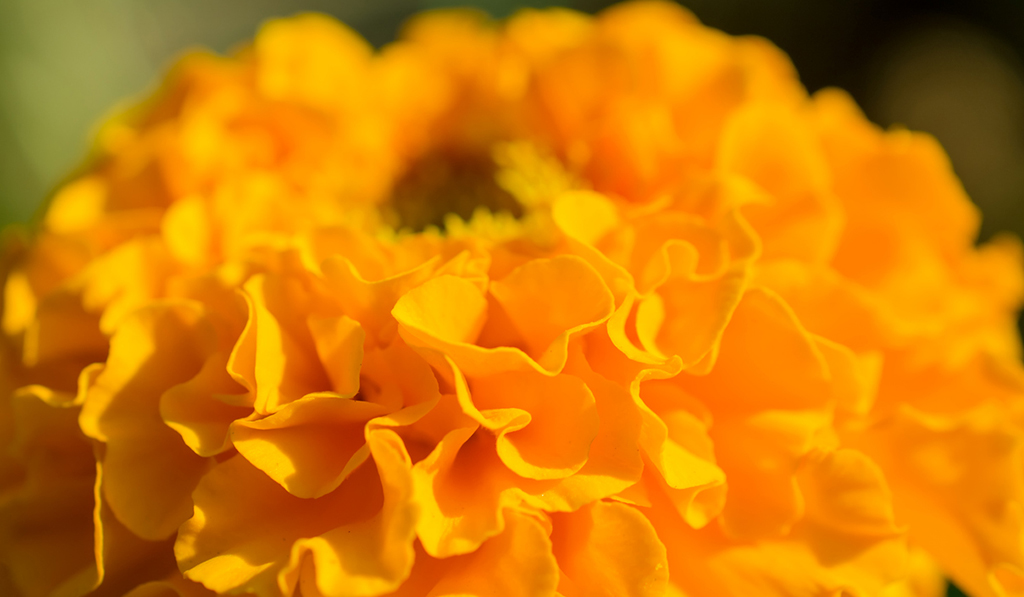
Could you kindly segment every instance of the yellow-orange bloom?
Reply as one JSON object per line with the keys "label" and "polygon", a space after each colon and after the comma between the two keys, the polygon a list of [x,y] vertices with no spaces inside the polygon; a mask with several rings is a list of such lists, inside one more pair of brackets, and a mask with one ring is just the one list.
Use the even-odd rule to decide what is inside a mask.
{"label": "yellow-orange bloom", "polygon": [[4,244],[0,406],[0,594],[24,597],[257,595],[261,597],[479,596],[484,597],[939,596],[947,575],[974,597],[1024,595],[1024,374],[1014,316],[1024,294],[1020,243],[1006,237],[975,247],[978,218],[940,147],[927,135],[871,126],[844,93],[830,89],[808,97],[783,53],[762,39],[730,37],[702,26],[674,4],[634,1],[592,17],[565,10],[525,11],[500,24],[470,11],[435,12],[413,19],[400,40],[376,52],[346,27],[316,14],[269,22],[251,46],[230,59],[197,53],[183,58],[151,99],[103,125],[87,167],[57,193],[37,228]]}

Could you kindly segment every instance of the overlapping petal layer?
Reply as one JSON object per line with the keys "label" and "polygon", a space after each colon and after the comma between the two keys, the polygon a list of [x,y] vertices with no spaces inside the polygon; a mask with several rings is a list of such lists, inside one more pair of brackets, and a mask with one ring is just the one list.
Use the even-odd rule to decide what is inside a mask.
{"label": "overlapping petal layer", "polygon": [[807,96],[785,56],[764,39],[726,37],[669,2],[631,2],[592,17],[564,10],[524,11],[499,24],[471,11],[441,11],[414,18],[399,40],[378,51],[329,17],[306,15],[267,23],[252,46],[227,59],[199,53],[182,58],[153,97],[102,126],[93,161],[57,193],[36,229],[4,240],[0,365],[0,593],[24,597],[256,595],[260,597],[508,597],[938,596],[946,574],[975,596],[1024,595],[1024,372],[1014,316],[1024,294],[1020,243],[1005,237],[975,247],[977,217],[934,139],[917,133],[878,130],[837,90]]}

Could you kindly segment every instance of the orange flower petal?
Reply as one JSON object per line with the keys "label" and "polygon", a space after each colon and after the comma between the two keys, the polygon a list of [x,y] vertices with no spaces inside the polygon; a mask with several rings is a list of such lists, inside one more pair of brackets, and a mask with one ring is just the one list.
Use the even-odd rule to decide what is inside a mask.
{"label": "orange flower petal", "polygon": [[1024,567],[1024,554],[1019,539],[1024,523],[1021,508],[1024,498],[1024,488],[1015,475],[1020,457],[1021,433],[992,408],[983,408],[954,419],[931,417],[905,406],[893,416],[856,439],[855,443],[876,460],[892,487],[896,516],[908,524],[910,540],[928,550],[958,584],[972,595],[999,595],[1003,585],[1014,587]]}
{"label": "orange flower petal", "polygon": [[838,200],[829,192],[830,178],[828,166],[808,124],[796,114],[778,105],[766,103],[751,105],[734,113],[724,131],[718,151],[717,164],[723,173],[740,175],[756,183],[772,196],[772,206],[751,205],[743,211],[763,241],[765,258],[796,258],[804,261],[821,262],[828,260],[835,251],[843,221]]}
{"label": "orange flower petal", "polygon": [[5,582],[11,585],[11,595],[47,595],[61,590],[82,595],[94,588],[100,579],[94,555],[94,493],[96,468],[88,441],[77,428],[77,408],[51,408],[35,396],[25,393],[4,404],[2,420],[13,427],[4,439],[3,476],[3,497],[0,501],[0,530],[4,538],[0,551],[0,559],[9,575]]}
{"label": "orange flower petal", "polygon": [[387,597],[439,597],[461,595],[507,597],[527,597],[553,594],[559,575],[545,526],[532,517],[513,510],[508,512],[506,526],[500,534],[488,540],[472,553],[440,559],[435,559],[423,551],[421,546],[417,544],[415,564],[408,580],[395,593],[389,593]]}
{"label": "orange flower petal", "polygon": [[409,501],[411,488],[408,472],[408,458],[396,437],[390,431],[378,431],[368,437],[372,461],[364,462],[337,490],[317,499],[301,499],[291,495],[240,456],[218,465],[205,477],[195,492],[195,514],[180,530],[174,552],[186,576],[219,593],[236,590],[266,594],[291,594],[298,585],[304,594],[353,597],[378,594],[395,589],[411,570],[413,553],[414,508]]}
{"label": "orange flower petal", "polygon": [[[594,397],[585,383],[578,378],[566,375],[549,378],[536,373],[514,372],[472,379],[472,401],[486,418],[497,410],[512,411],[525,415],[520,420],[497,429],[496,447],[499,457],[514,472],[526,478],[539,479],[564,478],[578,471],[587,461],[590,447],[598,432],[599,420]],[[574,424],[567,428],[564,422],[572,420]]]}
{"label": "orange flower petal", "polygon": [[371,281],[365,280],[356,269],[352,262],[338,256],[333,256],[324,261],[322,267],[326,285],[332,291],[332,298],[338,302],[344,312],[350,317],[358,321],[371,337],[383,344],[393,332],[394,323],[390,316],[391,311],[398,299],[411,289],[422,284],[437,266],[440,259],[436,258],[427,261],[408,271],[396,274],[381,280]]}
{"label": "orange flower petal", "polygon": [[159,404],[162,393],[198,374],[203,361],[204,345],[212,339],[212,330],[204,328],[201,317],[191,305],[165,304],[147,308],[124,320],[111,339],[110,355],[104,368],[87,391],[79,420],[85,434],[106,444],[102,460],[105,470],[104,497],[117,517],[133,532],[146,539],[155,540],[170,537],[191,512],[190,493],[210,464],[192,452],[177,433],[165,425],[160,417]]}
{"label": "orange flower petal", "polygon": [[309,318],[308,325],[320,360],[331,383],[331,389],[342,396],[349,397],[355,395],[359,388],[359,374],[363,356],[363,347],[365,335],[360,325],[353,319],[341,315],[341,317],[325,317]]}
{"label": "orange flower petal", "polygon": [[328,395],[310,394],[303,398],[288,404],[275,413],[260,419],[235,421],[231,426],[232,443],[242,456],[294,495],[301,498],[318,498],[334,490],[359,466],[369,457],[369,450],[365,442],[363,428],[370,419],[384,414],[384,408],[377,404]]}
{"label": "orange flower petal", "polygon": [[235,348],[229,367],[255,394],[257,412],[269,414],[278,410],[286,404],[312,392],[325,391],[332,386],[318,358],[314,341],[305,321],[300,314],[308,300],[308,295],[298,280],[270,274],[254,276],[244,286],[246,299],[250,308],[249,322]]}
{"label": "orange flower petal", "polygon": [[243,389],[226,373],[227,355],[221,351],[208,357],[201,370],[190,380],[169,389],[162,394],[160,401],[160,414],[167,425],[179,433],[186,444],[198,455],[208,457],[221,453],[230,448],[230,426],[232,421],[248,416],[252,412],[251,395],[239,393]]}
{"label": "orange flower petal", "polygon": [[502,279],[492,282],[489,290],[504,310],[525,341],[527,353],[548,369],[556,369],[559,362],[565,362],[565,343],[571,335],[585,331],[603,322],[612,314],[614,299],[597,272],[582,259],[569,256],[561,256],[546,260],[533,260],[521,266]]}
{"label": "orange flower petal", "polygon": [[564,576],[558,587],[559,593],[566,597],[585,596],[607,596],[652,597],[664,594],[668,580],[668,569],[665,550],[649,521],[635,509],[627,505],[611,502],[596,502],[576,512],[554,515],[552,523],[552,545],[560,569]]}
{"label": "orange flower petal", "polygon": [[421,506],[421,515],[417,527],[417,534],[427,552],[436,557],[443,558],[475,551],[485,540],[500,533],[505,525],[505,510],[521,502],[521,497],[516,489],[517,477],[505,467],[496,454],[493,437],[482,428],[468,427],[450,431],[440,440],[432,453],[413,467],[416,502]]}
{"label": "orange flower petal", "polygon": [[288,22],[280,21],[269,22],[260,32],[254,44],[258,66],[258,83],[260,90],[270,98],[282,100],[296,100],[323,108],[334,107],[351,93],[353,82],[359,80],[371,50],[368,44],[356,34],[336,21],[320,15],[307,14]]}
{"label": "orange flower petal", "polygon": [[828,407],[833,396],[827,361],[808,332],[804,330],[789,307],[770,291],[752,288],[744,294],[723,337],[717,360],[711,373],[705,376],[688,376],[679,379],[685,389],[703,401],[714,414],[735,414],[773,408],[810,409]]}
{"label": "orange flower petal", "polygon": [[633,394],[644,421],[639,441],[647,459],[657,472],[658,480],[687,523],[696,528],[701,528],[721,512],[726,475],[716,464],[712,443],[707,433],[707,423],[697,417],[704,414],[691,412],[697,404],[673,385],[654,382],[639,383],[646,377],[656,379],[662,375],[652,372],[633,383]]}

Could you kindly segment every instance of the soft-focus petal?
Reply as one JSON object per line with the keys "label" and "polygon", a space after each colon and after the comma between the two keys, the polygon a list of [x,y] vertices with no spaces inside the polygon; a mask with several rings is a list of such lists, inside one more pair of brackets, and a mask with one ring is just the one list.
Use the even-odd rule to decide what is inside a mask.
{"label": "soft-focus petal", "polygon": [[[1024,518],[1021,509],[1024,487],[1014,472],[1020,467],[1021,433],[990,409],[980,409],[959,419],[947,420],[930,417],[906,407],[856,440],[879,464],[892,486],[896,515],[908,524],[910,540],[926,548],[960,586],[973,595],[998,595],[1007,582],[1012,588],[1021,574],[1024,553],[1019,539]],[[1005,566],[1003,579],[992,570],[997,563]]]}
{"label": "soft-focus petal", "polygon": [[297,585],[304,594],[339,596],[375,595],[393,589],[407,576],[412,565],[415,507],[409,502],[411,489],[408,457],[394,435],[385,431],[370,440],[372,460],[365,461],[337,490],[317,499],[300,499],[291,495],[240,456],[224,462],[208,474],[195,491],[196,513],[180,530],[174,552],[186,576],[217,592],[240,590],[261,595],[292,594]]}
{"label": "soft-focus petal", "polygon": [[104,495],[115,515],[139,536],[151,540],[168,538],[191,513],[190,493],[209,466],[209,462],[192,452],[177,433],[163,423],[159,409],[161,394],[199,373],[206,347],[213,335],[193,305],[167,304],[150,307],[125,320],[111,339],[111,352],[103,370],[88,389],[79,419],[85,434],[105,444],[103,460],[105,471]]}
{"label": "soft-focus petal", "polygon": [[553,519],[552,544],[559,566],[564,576],[559,585],[559,593],[567,597],[584,596],[658,596],[663,594],[668,580],[668,568],[665,558],[665,550],[649,521],[632,507],[612,502],[597,502],[576,512],[558,515]]}
{"label": "soft-focus petal", "polygon": [[287,405],[276,413],[257,420],[242,419],[232,424],[231,435],[233,444],[240,454],[294,495],[304,498],[316,498],[336,489],[353,470],[364,462],[369,455],[362,431],[369,420],[386,412],[380,405],[328,395],[311,394]]}

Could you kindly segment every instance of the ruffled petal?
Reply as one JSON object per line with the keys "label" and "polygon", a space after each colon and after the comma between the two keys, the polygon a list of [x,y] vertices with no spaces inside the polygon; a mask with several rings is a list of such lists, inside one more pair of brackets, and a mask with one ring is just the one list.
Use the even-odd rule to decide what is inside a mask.
{"label": "ruffled petal", "polygon": [[101,360],[106,353],[107,339],[100,331],[99,319],[85,311],[81,303],[81,298],[71,293],[56,293],[47,296],[39,302],[34,317],[25,332],[23,354],[24,365],[31,367],[44,363],[65,359],[85,365],[96,360]]}
{"label": "ruffled petal", "polygon": [[[396,303],[393,314],[400,325],[400,332],[410,345],[433,349],[449,356],[467,375],[476,376],[515,370],[535,370],[548,375],[555,375],[565,366],[570,339],[604,322],[614,311],[614,298],[598,273],[583,259],[572,256],[560,256],[550,259],[532,261],[491,284],[492,306],[476,285],[468,280],[452,276],[442,276],[433,279],[404,296]],[[587,306],[581,312],[576,293],[581,290],[589,297]],[[563,283],[564,296],[552,296],[549,290]],[[538,295],[543,289],[548,289],[546,296]],[[543,305],[543,311],[537,312],[537,305]]]}
{"label": "ruffled petal", "polygon": [[652,370],[632,384],[633,395],[643,419],[643,425],[639,443],[649,464],[647,483],[653,483],[668,495],[686,522],[696,528],[702,527],[719,514],[724,504],[726,473],[717,465],[712,442],[707,432],[710,417],[703,411],[703,407],[673,384],[655,381],[663,375],[656,370]]}
{"label": "ruffled petal", "polygon": [[827,360],[816,345],[812,336],[803,328],[790,308],[772,292],[761,289],[751,289],[743,297],[722,340],[720,351],[713,371],[705,376],[687,376],[679,379],[684,388],[703,401],[716,416],[747,413],[768,409],[819,409],[829,406],[833,399],[833,392]]}
{"label": "ruffled petal", "polygon": [[517,330],[524,343],[526,352],[548,370],[556,370],[565,359],[565,345],[569,337],[595,327],[611,316],[614,306],[614,298],[597,272],[582,259],[571,256],[560,256],[550,259],[535,259],[521,266],[502,279],[492,282],[489,290]]}
{"label": "ruffled petal", "polygon": [[515,597],[546,597],[555,595],[555,587],[558,581],[558,568],[551,550],[551,542],[544,524],[532,517],[513,510],[509,512],[507,525],[501,534],[489,540],[473,553],[441,559],[437,559],[424,552],[420,543],[416,544],[415,564],[407,581],[394,593],[389,593],[387,597],[444,597],[458,595],[469,595],[475,597],[504,596]]}
{"label": "ruffled petal", "polygon": [[[911,241],[919,233],[933,237],[944,251],[960,251],[974,240],[979,222],[978,210],[969,200],[951,168],[948,158],[933,137],[903,130],[886,134],[865,119],[851,98],[840,90],[828,89],[815,96],[815,123],[833,175],[836,191],[849,215],[851,230],[844,235],[844,246],[837,257],[842,269],[855,280],[863,273],[874,277],[888,272],[895,263],[888,259],[874,261],[887,254],[890,247],[869,242],[864,243],[861,234],[870,233],[870,219],[891,218],[900,220],[903,241]],[[855,246],[874,251],[856,256],[849,252]],[[921,268],[911,267],[900,271],[909,272]]]}
{"label": "ruffled petal", "polygon": [[95,587],[100,579],[95,560],[93,522],[96,467],[89,442],[77,428],[77,408],[51,408],[32,394],[23,394],[14,398],[4,397],[4,412],[0,420],[13,425],[11,436],[5,443],[0,499],[0,561],[13,595],[34,596],[56,594],[81,596]]}
{"label": "ruffled petal", "polygon": [[504,529],[507,508],[520,504],[522,497],[517,488],[523,480],[507,469],[497,455],[494,436],[478,426],[451,430],[440,440],[432,453],[413,467],[416,500],[422,509],[417,528],[417,534],[426,551],[434,557],[443,558],[475,551],[485,540],[500,533]]}
{"label": "ruffled petal", "polygon": [[947,581],[945,575],[935,561],[922,548],[911,548],[909,555],[907,576],[886,586],[879,594],[883,597],[944,597],[947,593]]}
{"label": "ruffled petal", "polygon": [[124,597],[214,597],[216,594],[197,583],[189,581],[176,574],[165,580],[150,581],[136,587],[124,595]]}
{"label": "ruffled petal", "polygon": [[771,205],[751,205],[743,211],[762,239],[765,259],[790,258],[819,263],[828,261],[836,250],[844,220],[839,201],[830,192],[830,171],[810,126],[794,112],[777,104],[751,104],[735,112],[724,130],[717,156],[717,165],[724,173],[742,176],[756,183],[771,195]]}
{"label": "ruffled petal", "polygon": [[909,540],[927,549],[957,583],[971,595],[997,595],[1015,589],[1024,569],[1024,553],[1019,539],[1022,534],[1024,487],[1018,476],[1021,453],[1021,433],[993,408],[982,408],[954,419],[931,417],[909,407],[905,407],[862,435],[851,440],[878,462],[892,487],[896,516],[909,525]]}
{"label": "ruffled petal", "polygon": [[95,504],[93,511],[94,550],[96,577],[96,588],[88,595],[105,596],[122,595],[131,587],[160,577],[179,576],[174,562],[170,541],[143,541],[117,519],[111,509],[102,498],[105,476],[103,465],[98,464],[94,494]]}
{"label": "ruffled petal", "polygon": [[814,411],[767,411],[744,418],[718,422],[710,434],[715,442],[718,461],[728,479],[728,495],[723,512],[722,526],[730,536],[747,539],[781,536],[789,532],[804,513],[804,500],[795,476],[800,459],[814,447],[815,435],[828,428],[828,417]]}
{"label": "ruffled petal", "polygon": [[330,390],[331,383],[321,364],[314,341],[302,313],[307,311],[309,294],[298,279],[273,274],[253,276],[244,286],[245,296],[250,310],[249,321],[236,345],[228,369],[255,394],[255,410],[263,414],[273,413],[285,405],[309,393]]}
{"label": "ruffled petal", "polygon": [[499,597],[542,597],[552,595],[558,580],[558,568],[551,550],[551,542],[543,525],[529,516],[510,512],[506,520],[505,530],[482,545],[474,553],[455,558],[450,568],[428,594],[432,597],[467,595],[478,597],[492,596]]}
{"label": "ruffled petal", "polygon": [[[653,507],[645,511],[667,549],[671,583],[684,594],[698,597],[728,594],[753,594],[785,597],[841,594],[873,595],[905,574],[906,545],[890,511],[886,511],[888,490],[877,469],[860,454],[840,453],[812,463],[805,473],[807,482],[830,487],[830,493],[819,492],[807,502],[807,518],[795,526],[787,538],[756,542],[734,542],[713,524],[695,532],[682,523],[675,509],[660,492],[651,492]],[[844,512],[840,521],[830,516],[837,510]]]}
{"label": "ruffled petal", "polygon": [[335,529],[318,537],[298,540],[292,547],[289,563],[280,582],[289,585],[297,578],[297,590],[308,597],[357,597],[377,595],[393,590],[407,578],[413,565],[414,552],[412,543],[418,509],[411,501],[412,483],[409,473],[409,458],[401,441],[393,432],[383,430],[367,433],[367,444],[377,468],[384,494],[384,501],[378,514],[364,524]]}
{"label": "ruffled petal", "polygon": [[597,193],[584,191],[575,191],[562,194],[552,205],[552,216],[557,226],[567,235],[581,242],[594,245],[621,223],[617,207],[609,198]]}
{"label": "ruffled petal", "polygon": [[432,279],[399,299],[392,312],[399,325],[399,332],[406,343],[411,346],[430,349],[436,353],[447,355],[458,364],[459,368],[471,375],[479,374],[484,375],[507,371],[535,369],[547,372],[522,350],[516,347],[502,346],[487,349],[471,343],[476,340],[486,321],[487,302],[481,290],[473,283],[460,277],[445,275]]}
{"label": "ruffled petal", "polygon": [[135,239],[120,245],[94,260],[81,275],[84,287],[81,291],[82,305],[91,313],[101,313],[100,328],[105,334],[112,334],[122,321],[136,310],[163,295],[166,280],[174,270],[174,264],[161,240],[151,237]]}
{"label": "ruffled petal", "polygon": [[199,456],[208,457],[222,453],[231,447],[230,428],[232,421],[248,416],[252,411],[252,396],[227,374],[226,367],[229,355],[219,351],[209,356],[195,377],[164,392],[160,400],[160,414],[167,425],[179,433],[186,444]]}
{"label": "ruffled petal", "polygon": [[257,80],[260,90],[269,98],[302,102],[320,108],[328,109],[336,107],[340,101],[350,95],[354,84],[362,76],[371,51],[370,46],[355,33],[336,21],[320,15],[307,14],[291,22],[271,22],[263,27],[256,39]]}
{"label": "ruffled petal", "polygon": [[[497,429],[496,447],[498,455],[509,469],[523,477],[535,479],[553,479],[566,477],[578,471],[587,461],[591,445],[597,435],[600,423],[593,394],[583,381],[573,376],[563,375],[551,378],[536,373],[516,372],[472,379],[472,402],[487,421],[498,411],[518,411],[525,414],[521,421],[509,424]],[[574,424],[567,428],[564,422],[572,420]]]}
{"label": "ruffled petal", "polygon": [[232,458],[217,466],[205,477],[195,492],[195,514],[180,530],[175,548],[177,559],[186,576],[219,593],[240,590],[263,596],[293,593],[298,585],[303,594],[353,597],[378,594],[396,589],[412,568],[415,509],[410,500],[409,460],[399,440],[389,431],[378,431],[368,437],[372,459],[363,463],[336,490],[317,499],[300,499],[290,494],[241,457]]}
{"label": "ruffled petal", "polygon": [[433,273],[440,259],[435,257],[405,272],[397,273],[384,279],[371,281],[364,279],[349,260],[336,255],[326,259],[321,266],[327,287],[334,292],[332,298],[336,300],[346,315],[358,321],[371,337],[381,344],[386,344],[394,333],[394,322],[390,315],[395,304],[405,293],[421,284]]}
{"label": "ruffled petal", "polygon": [[342,396],[351,398],[359,389],[360,366],[362,362],[365,334],[357,321],[345,316],[339,317],[313,317],[307,321],[320,360],[331,383],[331,389]]}
{"label": "ruffled petal", "polygon": [[334,490],[358,467],[369,457],[369,450],[365,442],[363,429],[369,420],[385,413],[384,408],[377,404],[328,395],[312,394],[286,405],[275,413],[263,418],[237,420],[231,426],[232,443],[241,455],[295,496],[302,498],[318,498]]}
{"label": "ruffled petal", "polygon": [[485,322],[487,307],[486,300],[478,287],[469,281],[452,275],[446,275],[432,279],[400,298],[391,313],[407,329],[443,345],[448,344],[474,344]]}
{"label": "ruffled petal", "polygon": [[668,581],[668,568],[665,549],[648,519],[630,506],[612,502],[596,502],[575,512],[553,516],[551,539],[554,553],[563,576],[558,588],[559,593],[565,597],[588,596],[656,597],[664,594]]}
{"label": "ruffled petal", "polygon": [[535,489],[529,499],[539,507],[553,511],[573,511],[590,502],[616,495],[638,481],[643,469],[641,454],[635,449],[641,433],[641,415],[625,389],[603,378],[591,370],[580,359],[572,358],[567,369],[585,381],[594,398],[599,424],[596,436],[590,445],[586,463],[578,471],[551,487],[541,487],[539,495]]}
{"label": "ruffled petal", "polygon": [[209,466],[209,461],[196,455],[160,417],[160,399],[164,392],[196,375],[200,370],[212,339],[212,330],[205,326],[197,309],[190,304],[164,304],[146,308],[125,319],[111,339],[110,357],[87,391],[79,419],[83,432],[106,445],[102,460],[105,470],[104,497],[117,517],[133,532],[146,539],[155,540],[170,537],[191,512],[190,493]]}

